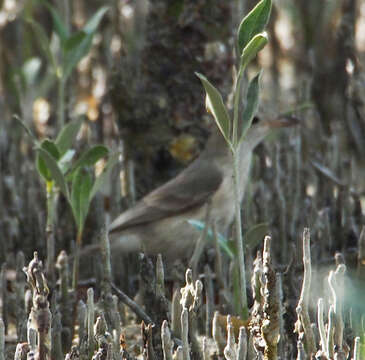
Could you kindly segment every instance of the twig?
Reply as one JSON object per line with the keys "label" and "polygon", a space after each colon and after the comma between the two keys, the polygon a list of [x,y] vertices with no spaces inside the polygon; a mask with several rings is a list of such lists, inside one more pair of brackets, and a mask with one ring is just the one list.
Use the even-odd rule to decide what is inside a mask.
{"label": "twig", "polygon": [[167,321],[165,320],[162,325],[161,332],[162,347],[164,356],[164,360],[172,360],[173,358],[172,354],[173,348],[173,342],[171,339],[171,334],[168,325]]}
{"label": "twig", "polygon": [[189,309],[185,308],[182,310],[181,317],[181,321],[182,337],[183,347],[182,345],[183,355],[183,359],[186,360],[190,360],[189,342],[188,339],[189,317],[188,310]]}
{"label": "twig", "polygon": [[181,316],[181,312],[182,310],[180,305],[181,297],[181,293],[179,288],[177,288],[174,292],[173,294],[171,310],[171,317],[172,321],[171,326],[173,332],[175,336],[181,338],[181,320],[180,322]]}
{"label": "twig", "polygon": [[87,324],[88,330],[87,328],[88,336],[88,352],[89,358],[91,358],[94,352],[95,347],[94,332],[95,309],[94,306],[94,292],[92,288],[87,289]]}
{"label": "twig", "polygon": [[135,312],[137,316],[141,319],[147,324],[152,324],[154,323],[152,319],[145,313],[141,307],[130,298],[121,290],[113,283],[111,283],[111,287],[115,292],[119,299],[133,311]]}
{"label": "twig", "polygon": [[311,327],[308,310],[308,305],[310,292],[311,280],[311,267],[310,244],[310,233],[309,228],[305,228],[303,232],[303,254],[304,274],[301,295],[297,306],[298,320],[301,324],[303,328],[305,334],[306,348],[310,356],[316,353],[315,341],[313,331]]}
{"label": "twig", "polygon": [[211,329],[213,316],[214,306],[214,295],[213,282],[212,277],[211,270],[208,264],[204,267],[205,273],[205,283],[206,305],[206,323],[205,328],[206,336],[209,336],[211,333]]}
{"label": "twig", "polygon": [[328,323],[327,340],[327,356],[329,359],[333,359],[334,355],[334,343],[335,323],[336,321],[335,316],[335,312],[334,307],[332,304],[329,311],[328,319]]}
{"label": "twig", "polygon": [[321,345],[322,351],[323,354],[327,354],[328,351],[327,346],[325,329],[323,317],[323,300],[321,297],[318,301],[318,326],[320,338]]}
{"label": "twig", "polygon": [[223,359],[224,354],[225,340],[222,333],[222,330],[219,324],[219,313],[217,310],[214,314],[213,320],[212,333],[213,338],[218,351],[218,359]]}
{"label": "twig", "polygon": [[227,343],[224,349],[224,355],[227,360],[236,360],[237,354],[234,332],[232,321],[230,315],[228,315],[227,318]]}

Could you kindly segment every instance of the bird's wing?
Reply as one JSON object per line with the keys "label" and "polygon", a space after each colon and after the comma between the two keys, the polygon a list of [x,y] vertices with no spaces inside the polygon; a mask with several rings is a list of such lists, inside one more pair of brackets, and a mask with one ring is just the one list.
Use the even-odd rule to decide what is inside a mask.
{"label": "bird's wing", "polygon": [[222,182],[223,176],[222,171],[212,163],[195,161],[187,168],[175,178],[148,194],[133,207],[123,213],[110,224],[109,231],[112,232],[123,230],[132,226],[143,224],[165,218],[173,215],[182,213],[195,207],[203,204],[212,195],[216,192]]}

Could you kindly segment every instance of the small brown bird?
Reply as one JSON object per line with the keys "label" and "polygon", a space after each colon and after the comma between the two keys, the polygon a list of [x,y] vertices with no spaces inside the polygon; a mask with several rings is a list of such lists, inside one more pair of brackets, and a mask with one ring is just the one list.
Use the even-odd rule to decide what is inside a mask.
{"label": "small brown bird", "polygon": [[[149,254],[156,254],[160,253],[167,259],[172,261],[178,258],[185,258],[192,254],[200,232],[186,221],[192,219],[204,221],[206,212],[207,203],[211,198],[211,219],[215,221],[219,232],[225,233],[234,218],[234,207],[232,155],[223,137],[219,132],[215,131],[210,137],[204,150],[197,159],[193,162],[176,177],[156,189],[138,201],[136,205],[121,214],[110,224],[109,229],[112,250],[125,253],[142,250]],[[241,143],[239,151],[239,199],[241,202],[248,181],[251,159],[254,148],[275,128],[287,127],[296,124],[295,120],[288,118],[283,118],[272,121],[260,121],[256,123],[249,129],[245,140]]]}

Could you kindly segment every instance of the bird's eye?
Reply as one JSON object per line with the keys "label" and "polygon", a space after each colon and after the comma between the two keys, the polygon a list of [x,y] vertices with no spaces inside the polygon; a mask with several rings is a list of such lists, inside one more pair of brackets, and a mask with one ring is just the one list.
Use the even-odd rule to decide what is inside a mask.
{"label": "bird's eye", "polygon": [[258,116],[254,116],[253,121],[252,119],[252,124],[258,124],[260,122],[260,118]]}

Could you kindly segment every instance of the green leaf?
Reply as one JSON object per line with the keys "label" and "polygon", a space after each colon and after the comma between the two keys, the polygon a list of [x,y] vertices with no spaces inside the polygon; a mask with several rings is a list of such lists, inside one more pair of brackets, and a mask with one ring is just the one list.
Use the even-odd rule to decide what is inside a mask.
{"label": "green leaf", "polygon": [[246,66],[256,55],[259,51],[263,49],[268,42],[268,38],[266,33],[261,33],[256,35],[255,35],[242,51],[241,58],[241,67],[246,67]]}
{"label": "green leaf", "polygon": [[34,57],[29,59],[24,63],[22,67],[22,71],[27,87],[32,86],[34,83],[39,73],[41,66],[41,61],[38,57]]}
{"label": "green leaf", "polygon": [[69,36],[69,32],[66,26],[58,12],[55,7],[54,7],[50,4],[47,2],[43,3],[46,5],[51,14],[53,22],[53,28],[56,33],[59,37],[61,41],[61,43],[64,43]]}
{"label": "green leaf", "polygon": [[72,35],[65,43],[64,49],[65,53],[65,61],[63,67],[63,73],[64,79],[67,79],[71,74],[73,70],[81,59],[89,53],[92,43],[92,39],[95,32],[99,24],[109,7],[105,6],[99,9],[85,25],[82,30]]}
{"label": "green leaf", "polygon": [[60,153],[62,157],[68,149],[69,149],[76,138],[77,135],[81,127],[83,121],[84,120],[80,118],[69,123],[63,127],[63,128],[57,137],[55,142]]}
{"label": "green leaf", "polygon": [[75,154],[75,150],[71,149],[68,149],[63,156],[59,159],[58,164],[63,174],[65,174],[71,166],[71,162]]}
{"label": "green leaf", "polygon": [[90,196],[90,201],[95,195],[103,184],[108,178],[110,172],[114,166],[118,163],[118,158],[119,160],[120,153],[116,153],[114,154],[109,156],[109,158],[102,172],[96,179],[93,185]]}
{"label": "green leaf", "polygon": [[[37,153],[36,160],[36,166],[39,173],[46,181],[51,181],[52,179],[52,175],[49,169],[48,168],[46,163],[39,153]],[[48,139],[46,139],[41,142],[40,147],[44,150],[49,153],[49,154],[54,160],[58,161],[60,155],[55,143]]]}
{"label": "green leaf", "polygon": [[74,172],[78,169],[82,167],[91,166],[95,165],[96,162],[109,154],[109,152],[108,148],[103,145],[97,145],[93,147],[84,152],[81,156],[72,167],[73,169],[70,174],[71,178],[72,177]]}
{"label": "green leaf", "polygon": [[60,154],[58,149],[56,145],[52,140],[48,139],[44,139],[41,143],[41,148],[49,152],[53,157],[56,161],[58,161],[60,157]]}
{"label": "green leaf", "polygon": [[36,167],[39,174],[46,182],[52,181],[52,177],[50,171],[49,171],[45,162],[37,152],[36,159]]}
{"label": "green leaf", "polygon": [[51,175],[51,177],[55,182],[67,199],[68,201],[69,199],[69,193],[67,185],[64,177],[60,168],[57,163],[56,159],[46,150],[38,146],[37,151],[38,153],[43,160],[49,171]]}
{"label": "green leaf", "polygon": [[259,102],[259,83],[262,71],[261,71],[250,81],[247,92],[246,105],[243,112],[242,129],[239,142],[243,140],[248,130],[251,126],[253,117],[257,111],[258,106]]}
{"label": "green leaf", "polygon": [[65,81],[71,74],[73,70],[77,65],[82,58],[87,55],[90,50],[92,43],[93,34],[87,34],[84,32],[79,32],[69,38],[64,48],[65,52],[65,58],[63,66],[63,77]]}
{"label": "green leaf", "polygon": [[30,138],[32,141],[34,146],[40,146],[40,144],[39,142],[33,133],[27,125],[27,124],[24,123],[18,115],[14,114],[13,117],[25,130],[27,134]]}
{"label": "green leaf", "polygon": [[88,212],[91,198],[90,197],[90,192],[92,188],[92,180],[90,175],[86,172],[79,168],[76,172],[72,182],[71,205],[74,216],[79,232],[83,230],[84,223],[86,219]]}
{"label": "green leaf", "polygon": [[230,143],[230,129],[231,123],[229,115],[227,110],[223,102],[222,97],[216,88],[209,82],[205,76],[199,73],[196,73],[203,85],[205,89],[206,93],[206,105],[207,111],[211,113],[215,120],[218,127],[226,140],[229,145]]}
{"label": "green leaf", "polygon": [[100,8],[84,26],[83,29],[87,34],[91,34],[95,32],[98,26],[104,15],[109,9],[109,7],[108,6],[104,6]]}
{"label": "green leaf", "polygon": [[266,223],[262,223],[252,226],[244,235],[244,242],[246,247],[250,249],[252,249],[256,247],[259,243],[263,241],[265,236],[268,234],[269,228],[268,224]]}
{"label": "green leaf", "polygon": [[86,32],[82,31],[78,31],[73,34],[65,41],[64,46],[64,51],[69,52],[71,52],[75,50],[84,40],[88,35]]}
{"label": "green leaf", "polygon": [[[234,257],[234,253],[230,247],[227,239],[220,233],[217,234],[218,238],[218,243],[219,245],[230,258],[233,259]],[[200,231],[202,231],[205,227],[205,223],[201,221],[193,219],[188,219],[188,223]],[[211,229],[208,229],[207,234],[207,236],[209,240],[213,240],[215,238]]]}
{"label": "green leaf", "polygon": [[39,42],[41,49],[44,53],[50,63],[55,67],[56,67],[56,61],[52,53],[50,45],[50,42],[45,31],[41,25],[31,19],[26,20],[28,21],[28,22],[31,26]]}
{"label": "green leaf", "polygon": [[268,22],[270,16],[272,4],[271,0],[261,0],[244,18],[239,25],[237,37],[238,49],[240,54],[246,46],[255,35],[263,31]]}

